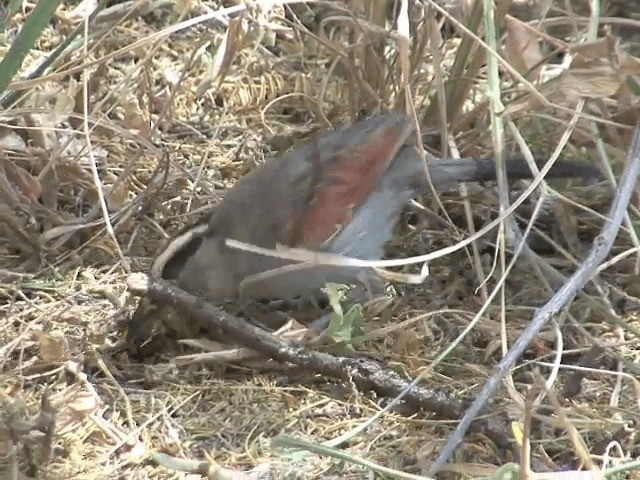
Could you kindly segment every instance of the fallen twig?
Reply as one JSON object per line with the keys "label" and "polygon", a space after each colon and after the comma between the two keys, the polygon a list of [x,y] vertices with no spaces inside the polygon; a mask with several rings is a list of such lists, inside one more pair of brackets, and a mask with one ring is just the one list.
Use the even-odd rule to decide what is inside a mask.
{"label": "fallen twig", "polygon": [[[409,380],[369,359],[353,357],[337,356],[322,352],[312,351],[297,342],[284,340],[253,325],[244,319],[232,315],[210,303],[181,290],[168,282],[154,278],[142,273],[135,273],[128,277],[128,288],[134,293],[145,296],[154,303],[163,304],[187,314],[196,321],[210,325],[213,331],[221,331],[228,336],[228,340],[262,353],[277,361],[290,363],[320,374],[352,383],[362,392],[373,391],[380,395],[392,398],[402,397],[407,404],[414,408],[434,413],[440,419],[459,419],[468,405],[468,401],[453,399],[450,394],[425,388],[421,386],[411,386]],[[506,449],[512,447],[507,423],[493,418],[478,420],[471,425],[472,430],[486,435],[500,448]]]}

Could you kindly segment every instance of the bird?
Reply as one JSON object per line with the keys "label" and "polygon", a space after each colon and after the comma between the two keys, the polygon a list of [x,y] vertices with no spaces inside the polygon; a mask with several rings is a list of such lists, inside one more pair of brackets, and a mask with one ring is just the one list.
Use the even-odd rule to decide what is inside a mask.
{"label": "bird", "polygon": [[[416,124],[410,116],[397,112],[385,112],[318,135],[282,156],[269,159],[234,184],[205,221],[195,224],[174,238],[156,258],[151,268],[151,275],[171,281],[184,290],[214,302],[239,298],[274,299],[315,298],[328,282],[366,285],[368,290],[379,292],[385,283],[376,270],[366,267],[319,265],[284,272],[246,283],[250,277],[296,262],[232,248],[224,243],[227,238],[273,250],[280,245],[368,260],[381,259],[403,209],[412,199],[430,191],[429,180],[436,192],[443,192],[461,182],[496,180],[495,162],[490,159],[478,160],[466,158],[425,161],[418,148]],[[139,343],[148,335],[156,307],[143,298],[129,324],[129,340]],[[593,170],[583,162],[565,161],[556,163],[548,173],[548,178],[591,176]],[[508,179],[532,178],[531,170],[524,160],[506,162]]]}

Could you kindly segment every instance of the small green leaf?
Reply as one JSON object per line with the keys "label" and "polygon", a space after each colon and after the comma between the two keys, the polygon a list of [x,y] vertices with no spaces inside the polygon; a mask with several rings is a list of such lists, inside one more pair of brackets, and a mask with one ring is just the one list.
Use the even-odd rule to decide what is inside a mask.
{"label": "small green leaf", "polygon": [[335,313],[341,316],[343,315],[342,305],[341,304],[346,296],[347,286],[333,283],[328,283],[325,288],[325,293],[326,293],[331,307]]}
{"label": "small green leaf", "polygon": [[342,345],[353,351],[352,338],[354,334],[360,334],[362,331],[361,327],[363,312],[362,306],[359,304],[352,305],[345,315],[342,303],[346,298],[347,287],[343,285],[331,284],[327,284],[325,290],[331,306],[333,310],[327,329],[322,333],[321,337],[325,340],[330,340],[331,343]]}

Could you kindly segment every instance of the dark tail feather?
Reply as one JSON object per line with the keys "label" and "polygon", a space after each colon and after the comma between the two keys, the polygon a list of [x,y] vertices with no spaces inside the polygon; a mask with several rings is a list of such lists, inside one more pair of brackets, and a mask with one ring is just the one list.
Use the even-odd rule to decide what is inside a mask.
{"label": "dark tail feather", "polygon": [[[496,180],[496,171],[494,159],[475,160],[466,158],[464,159],[457,159],[435,160],[429,163],[429,171],[433,184],[438,191],[443,191],[452,187],[456,184],[462,182],[479,182]],[[545,178],[569,178],[573,177],[590,178],[597,178],[601,175],[597,169],[583,162],[566,160],[568,161],[557,161]],[[523,159],[506,160],[507,177],[511,180],[534,178],[527,162]],[[539,166],[543,166],[543,162],[538,162]]]}
{"label": "dark tail feather", "polygon": [[[547,178],[570,178],[574,177],[589,178],[596,178],[601,174],[598,170],[584,162],[576,161],[558,160],[547,174]],[[522,159],[506,160],[507,177],[510,179],[519,179],[534,178],[526,160]],[[495,163],[493,159],[485,159],[477,162],[478,166],[476,171],[478,176],[478,181],[496,180]],[[543,166],[545,162],[537,162],[539,169]]]}

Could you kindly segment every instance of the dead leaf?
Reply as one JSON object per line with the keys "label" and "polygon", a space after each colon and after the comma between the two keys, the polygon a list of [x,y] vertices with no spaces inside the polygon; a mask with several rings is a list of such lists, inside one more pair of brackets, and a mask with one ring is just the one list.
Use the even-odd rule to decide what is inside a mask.
{"label": "dead leaf", "polygon": [[499,351],[502,345],[501,341],[498,337],[490,342],[484,350],[484,360],[488,362],[492,355]]}
{"label": "dead leaf", "polygon": [[126,101],[123,101],[124,115],[123,125],[127,128],[133,130],[144,136],[150,132],[150,124],[140,106],[138,99],[133,96],[129,96]]}
{"label": "dead leaf", "polygon": [[42,194],[42,187],[39,181],[26,170],[23,168],[18,166],[13,162],[3,157],[0,161],[4,170],[7,180],[21,192],[25,196],[34,203],[37,203]]}
{"label": "dead leaf", "polygon": [[[640,74],[640,60],[621,50],[619,38],[608,34],[594,42],[572,47],[574,57],[570,66],[559,74],[544,83],[539,89],[540,94],[552,104],[569,108],[573,108],[579,99],[594,99],[603,100],[606,104],[615,104],[619,109],[626,100],[627,106],[634,97],[633,93],[629,95],[627,84],[631,76]],[[515,115],[538,111],[547,104],[532,94],[528,94],[507,106],[505,114]]]}
{"label": "dead leaf", "polygon": [[568,98],[572,97],[596,99],[600,99],[610,97],[616,93],[624,81],[624,77],[615,70],[609,67],[602,67],[600,68],[578,69],[571,69],[567,74],[562,76],[559,83],[555,87],[554,92],[567,97]]}
{"label": "dead leaf", "polygon": [[97,410],[101,403],[94,392],[86,388],[85,382],[77,382],[64,391],[60,395],[56,395],[55,406],[58,411],[57,420],[57,425],[59,429],[72,427],[85,420],[86,418]]}
{"label": "dead leaf", "polygon": [[622,54],[619,60],[619,69],[620,73],[627,75],[640,75],[640,59],[636,57],[626,54]]}
{"label": "dead leaf", "polygon": [[572,47],[572,52],[576,55],[572,62],[572,67],[578,68],[592,66],[595,62],[600,63],[604,61],[608,62],[613,61],[620,56],[619,39],[609,34],[608,34],[592,42],[576,45]]}
{"label": "dead leaf", "polygon": [[441,448],[444,442],[440,440],[432,439],[425,439],[421,444],[420,448],[416,452],[416,457],[417,465],[423,469],[428,468],[431,464],[436,455]]}
{"label": "dead leaf", "polygon": [[393,304],[394,300],[393,295],[380,295],[366,302],[365,306],[365,310],[368,316],[375,316],[380,315],[384,311],[388,309]]}
{"label": "dead leaf", "polygon": [[109,236],[104,236],[104,237],[96,239],[91,243],[91,246],[106,253],[109,257],[113,257],[117,255],[117,249],[112,238]]}
{"label": "dead leaf", "polygon": [[[598,67],[589,68],[571,69],[543,84],[538,91],[552,104],[569,108],[573,108],[579,99],[607,99],[615,95],[625,82],[625,76],[610,66],[603,65]],[[544,105],[538,97],[528,94],[520,100],[509,104],[505,110],[505,115],[516,116],[525,112],[539,111]]]}
{"label": "dead leaf", "polygon": [[405,352],[418,351],[422,343],[421,340],[415,332],[410,330],[401,330],[398,335],[391,349],[395,353],[401,353]]}
{"label": "dead leaf", "polygon": [[[538,79],[544,57],[541,50],[538,40],[539,38],[533,29],[514,17],[507,15],[505,18],[505,24],[507,33],[505,45],[505,53],[507,58],[520,74],[529,74],[529,78]],[[531,70],[536,66],[535,70]]]}
{"label": "dead leaf", "polygon": [[107,204],[110,211],[116,211],[121,209],[127,202],[129,198],[130,189],[129,188],[129,182],[125,180],[126,181],[116,182],[117,186],[111,190],[107,198]]}
{"label": "dead leaf", "polygon": [[0,128],[0,151],[7,151],[24,152],[26,149],[26,144],[20,135],[17,134],[14,129],[6,128]]}
{"label": "dead leaf", "polygon": [[66,361],[70,359],[70,353],[68,341],[62,331],[55,330],[48,333],[38,332],[38,340],[40,348],[40,358],[47,363],[56,363]]}
{"label": "dead leaf", "polygon": [[56,174],[61,186],[69,185],[84,190],[90,194],[92,200],[97,199],[97,195],[93,178],[90,173],[77,163],[66,161],[59,161],[56,167]]}
{"label": "dead leaf", "polygon": [[56,133],[54,129],[54,125],[50,122],[49,116],[42,114],[25,114],[24,118],[25,124],[29,127],[28,131],[33,145],[41,148],[46,151],[52,151],[58,148],[58,143]]}

